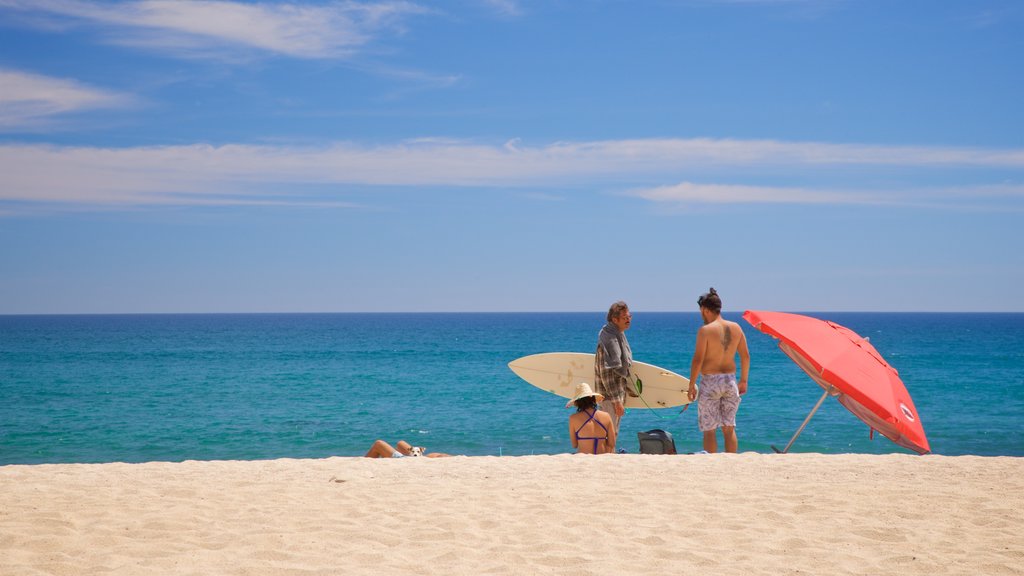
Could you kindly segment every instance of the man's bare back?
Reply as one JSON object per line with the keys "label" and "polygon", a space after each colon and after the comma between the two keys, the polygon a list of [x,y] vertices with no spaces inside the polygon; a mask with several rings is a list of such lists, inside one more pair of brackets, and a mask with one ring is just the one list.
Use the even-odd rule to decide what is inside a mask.
{"label": "man's bare back", "polygon": [[747,392],[749,364],[749,353],[744,333],[738,323],[725,320],[716,314],[714,319],[708,322],[698,330],[695,351],[691,365],[691,385],[689,393],[691,401],[696,397],[695,378],[700,374],[735,374],[736,370],[735,358],[738,353],[741,361],[741,376],[737,386],[740,394]]}
{"label": "man's bare back", "polygon": [[735,355],[741,342],[746,340],[741,328],[737,323],[720,318],[700,328],[698,335],[699,341],[702,332],[705,346],[700,370],[703,374],[726,373],[736,373]]}

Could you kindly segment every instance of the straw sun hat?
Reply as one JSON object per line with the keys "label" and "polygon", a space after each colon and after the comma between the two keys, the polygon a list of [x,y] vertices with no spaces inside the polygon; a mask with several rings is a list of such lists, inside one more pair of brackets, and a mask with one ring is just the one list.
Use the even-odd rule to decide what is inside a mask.
{"label": "straw sun hat", "polygon": [[588,383],[582,382],[576,386],[574,396],[566,403],[566,408],[572,407],[577,400],[590,396],[594,396],[597,403],[603,402],[604,396],[593,391]]}

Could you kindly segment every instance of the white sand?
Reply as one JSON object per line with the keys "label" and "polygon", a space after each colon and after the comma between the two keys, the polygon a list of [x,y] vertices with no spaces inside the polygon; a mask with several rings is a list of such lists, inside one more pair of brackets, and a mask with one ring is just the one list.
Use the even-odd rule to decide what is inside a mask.
{"label": "white sand", "polygon": [[893,455],[742,455],[700,456],[553,456],[378,460],[355,458],[230,462],[12,466],[0,467],[0,575],[44,574],[277,575],[398,574],[644,574],[822,574],[1024,574],[1024,459]]}

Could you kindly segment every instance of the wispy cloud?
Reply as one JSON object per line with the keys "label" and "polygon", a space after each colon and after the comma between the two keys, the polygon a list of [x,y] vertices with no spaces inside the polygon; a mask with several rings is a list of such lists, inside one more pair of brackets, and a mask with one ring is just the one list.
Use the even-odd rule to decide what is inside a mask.
{"label": "wispy cloud", "polygon": [[[520,188],[524,192],[565,195],[583,189],[618,191],[655,203],[711,203],[884,204],[937,201],[951,204],[988,198],[1018,204],[1024,199],[1024,187],[1012,184],[997,186],[981,184],[936,190],[914,185],[901,192],[843,182],[843,189],[827,173],[818,185],[778,186],[779,174],[804,178],[813,168],[855,165],[862,174],[897,167],[929,179],[937,169],[996,167],[1003,173],[1024,172],[1024,150],[906,147],[739,140],[637,140],[561,143],[531,148],[519,141],[489,145],[461,141],[425,139],[382,146],[339,143],[323,147],[228,145],[216,147],[207,145],[121,148],[66,147],[10,144],[0,147],[0,173],[5,174],[0,201],[87,204],[91,205],[204,204],[265,201],[298,203],[338,201],[323,194],[315,198],[291,196],[291,189],[328,184],[334,190],[348,186],[427,188],[433,187]],[[693,174],[700,174],[704,184],[692,183]]]}
{"label": "wispy cloud", "polygon": [[871,205],[908,206],[965,209],[982,209],[997,205],[1003,209],[1015,205],[1018,210],[1024,209],[1024,185],[988,185],[980,184],[955,187],[916,187],[896,189],[853,189],[821,187],[789,187],[724,184],[707,184],[684,182],[679,184],[627,191],[626,195],[644,199],[656,203],[686,207],[711,204],[784,204],[807,205]]}
{"label": "wispy cloud", "polygon": [[698,184],[686,182],[679,184],[632,191],[630,195],[656,202],[678,204],[760,204],[764,203],[777,204],[874,204],[884,202],[884,198],[874,193],[866,193],[862,194],[813,189],[760,186],[713,184]]}
{"label": "wispy cloud", "polygon": [[1024,167],[1024,149],[999,149],[841,144],[813,142],[789,142],[769,140],[689,139],[646,139],[559,144],[554,145],[549,149],[567,154],[594,156],[608,156],[645,162],[682,162],[692,165],[840,165],[919,166],[940,165]]}
{"label": "wispy cloud", "polygon": [[482,0],[483,4],[503,16],[507,16],[512,17],[522,15],[522,9],[520,3],[516,0]]}
{"label": "wispy cloud", "polygon": [[316,5],[283,3],[248,3],[217,0],[145,0],[130,2],[98,2],[83,0],[0,0],[0,9],[28,15],[51,26],[55,24],[89,26],[97,29],[112,43],[161,49],[188,56],[235,57],[240,50],[279,54],[299,58],[336,58],[349,56],[369,43],[383,30],[397,27],[403,17],[411,14],[424,13],[425,9],[409,2],[389,1],[371,3],[337,2]]}
{"label": "wispy cloud", "polygon": [[80,111],[107,108],[113,108],[131,105],[136,101],[132,96],[85,85],[73,80],[46,76],[14,70],[0,68],[0,130],[32,128],[51,122],[54,117]]}

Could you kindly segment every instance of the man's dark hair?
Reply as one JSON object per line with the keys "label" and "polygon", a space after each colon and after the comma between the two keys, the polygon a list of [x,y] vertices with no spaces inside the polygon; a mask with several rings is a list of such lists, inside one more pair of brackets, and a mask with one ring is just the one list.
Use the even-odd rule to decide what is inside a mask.
{"label": "man's dark hair", "polygon": [[618,301],[612,304],[608,312],[607,319],[610,322],[621,314],[628,309],[628,305],[623,301]]}
{"label": "man's dark hair", "polygon": [[702,294],[698,299],[698,305],[703,308],[705,308],[715,313],[721,313],[722,304],[721,300],[716,290],[712,287],[710,288],[708,293]]}

